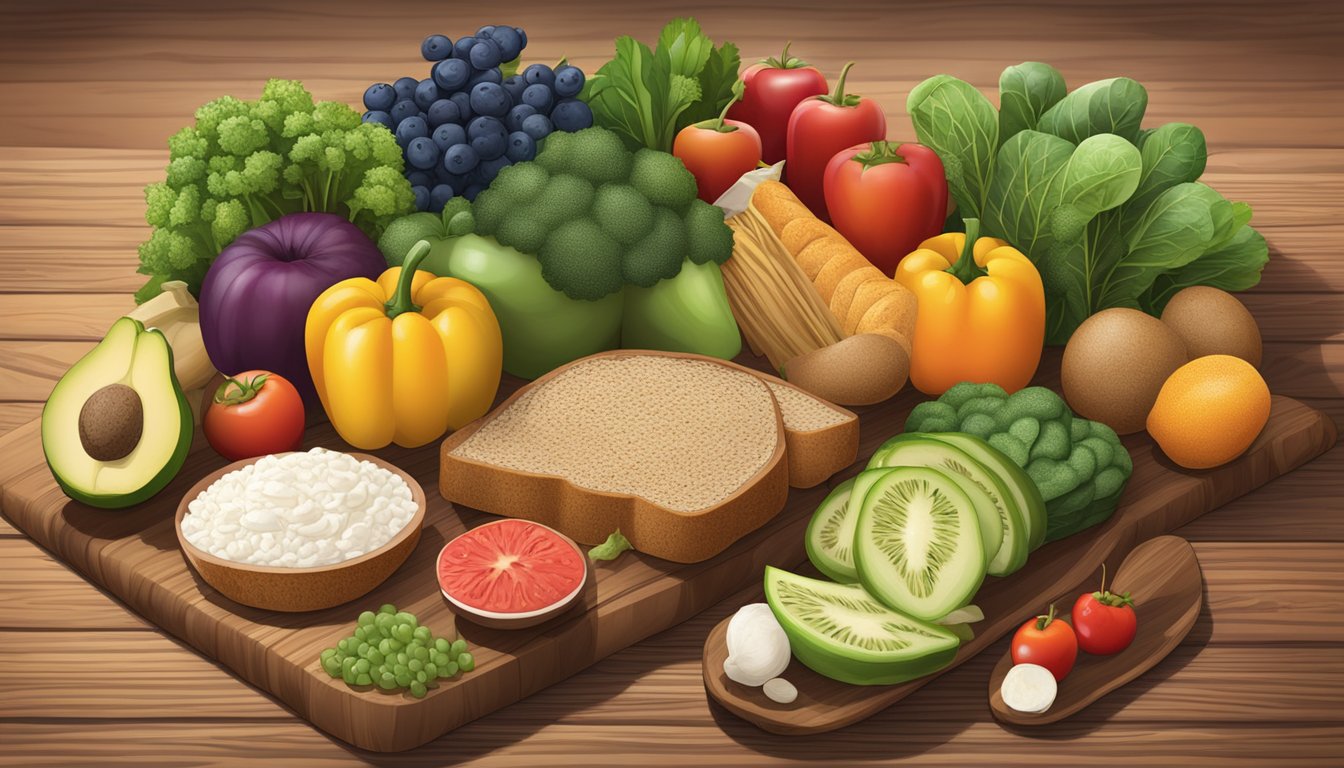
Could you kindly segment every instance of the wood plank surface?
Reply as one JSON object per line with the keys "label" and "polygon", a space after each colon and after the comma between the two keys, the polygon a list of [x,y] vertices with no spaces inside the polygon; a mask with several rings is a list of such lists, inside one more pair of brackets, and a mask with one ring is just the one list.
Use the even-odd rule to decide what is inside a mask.
{"label": "wood plank surface", "polygon": [[[45,670],[47,646],[129,655],[139,642],[176,675],[116,673],[127,694],[119,708],[114,689],[79,697],[97,682],[68,678],[6,688],[0,704],[0,764],[65,766],[121,762],[133,765],[275,764],[754,765],[807,759],[829,765],[876,761],[937,765],[1039,764],[1045,750],[1062,765],[1344,765],[1344,702],[1337,679],[1344,628],[1337,602],[1340,554],[1328,547],[1344,540],[1344,447],[1317,461],[1187,526],[1209,582],[1208,608],[1185,645],[1149,673],[1043,738],[1001,730],[982,707],[984,682],[998,645],[881,716],[814,742],[780,741],[705,703],[697,658],[708,629],[753,595],[746,591],[529,699],[408,755],[380,756],[351,750],[317,732],[269,698],[160,634],[0,521],[0,597],[17,607],[0,620],[0,662],[25,657]],[[981,4],[842,0],[822,6],[800,0],[744,0],[736,3],[542,4],[527,0],[509,5],[508,16],[531,32],[530,56],[591,66],[609,57],[613,37],[630,32],[649,41],[665,18],[693,12],[715,38],[738,41],[747,61],[777,52],[784,39],[832,76],[849,57],[858,60],[851,82],[885,109],[893,138],[910,138],[904,95],[928,74],[946,70],[990,92],[1003,66],[1030,58],[1055,63],[1073,84],[1118,73],[1138,78],[1151,93],[1150,119],[1193,121],[1208,135],[1211,156],[1205,180],[1231,197],[1250,202],[1273,255],[1260,286],[1243,297],[1266,326],[1266,374],[1273,388],[1344,420],[1344,355],[1321,341],[1339,338],[1344,196],[1344,6],[1326,2],[1178,2]],[[47,312],[40,323],[5,300],[41,307],[37,294],[124,294],[138,287],[135,246],[146,236],[141,187],[163,171],[165,141],[201,102],[227,91],[246,96],[272,75],[304,78],[321,97],[356,101],[367,82],[420,72],[415,47],[428,30],[454,35],[498,16],[500,10],[457,8],[441,30],[405,21],[423,16],[424,5],[394,0],[374,8],[340,0],[278,4],[247,1],[213,9],[161,0],[132,0],[114,5],[55,0],[0,8],[0,96],[12,108],[0,122],[0,433],[34,419],[55,377],[88,346],[93,331]],[[1273,630],[1278,612],[1309,624],[1310,641],[1294,641]]]}

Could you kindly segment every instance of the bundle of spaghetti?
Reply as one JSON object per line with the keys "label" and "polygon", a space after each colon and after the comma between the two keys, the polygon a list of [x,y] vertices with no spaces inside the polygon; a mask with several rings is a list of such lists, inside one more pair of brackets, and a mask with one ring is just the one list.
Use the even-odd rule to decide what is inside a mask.
{"label": "bundle of spaghetti", "polygon": [[835,316],[827,307],[814,285],[754,205],[726,222],[734,231],[734,255],[721,267],[731,307],[745,338],[754,353],[765,356],[778,371],[791,358],[837,343],[845,336]]}

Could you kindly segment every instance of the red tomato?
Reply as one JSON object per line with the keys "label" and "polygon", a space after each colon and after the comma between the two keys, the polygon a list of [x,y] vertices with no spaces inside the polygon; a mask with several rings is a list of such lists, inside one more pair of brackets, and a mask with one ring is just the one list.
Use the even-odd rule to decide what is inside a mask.
{"label": "red tomato", "polygon": [[1098,591],[1081,595],[1074,604],[1072,618],[1076,628],[1079,646],[1087,653],[1097,655],[1110,655],[1122,651],[1132,643],[1137,631],[1137,617],[1129,593],[1116,595],[1105,589],[1105,571],[1103,565],[1102,588]]}
{"label": "red tomato", "polygon": [[746,89],[741,100],[730,107],[727,117],[745,122],[755,128],[760,135],[762,146],[762,160],[771,165],[785,159],[788,123],[793,110],[799,102],[811,96],[825,94],[829,90],[825,78],[820,71],[801,60],[789,55],[787,44],[780,58],[771,58],[746,68],[742,75]]}
{"label": "red tomato", "polygon": [[305,421],[303,401],[292,383],[277,374],[260,370],[251,370],[229,378],[216,392],[203,416],[203,431],[209,443],[221,456],[233,461],[276,453],[298,450],[302,444]]}
{"label": "red tomato", "polygon": [[849,62],[842,72],[833,94],[807,98],[797,105],[790,117],[787,136],[786,161],[784,169],[785,183],[814,214],[825,221],[829,221],[823,187],[824,176],[828,163],[836,153],[859,143],[884,140],[886,132],[885,116],[876,102],[844,91],[846,79],[853,62]]}
{"label": "red tomato", "polygon": [[753,127],[740,121],[724,119],[720,127],[717,120],[689,125],[680,131],[674,140],[673,153],[696,178],[699,199],[712,204],[745,173],[758,167],[761,159],[761,138]]}
{"label": "red tomato", "polygon": [[875,141],[850,147],[837,153],[827,164],[823,185],[827,210],[836,229],[872,263],[888,276],[893,274],[899,262],[923,241],[942,232],[947,210],[948,190],[942,162],[933,150],[915,143],[896,144],[888,141]]}
{"label": "red tomato", "polygon": [[1047,615],[1038,616],[1021,626],[1013,636],[1011,654],[1014,664],[1031,663],[1047,668],[1057,681],[1062,680],[1072,669],[1076,660],[1078,644],[1073,628],[1062,619],[1056,617],[1055,607],[1052,603]]}

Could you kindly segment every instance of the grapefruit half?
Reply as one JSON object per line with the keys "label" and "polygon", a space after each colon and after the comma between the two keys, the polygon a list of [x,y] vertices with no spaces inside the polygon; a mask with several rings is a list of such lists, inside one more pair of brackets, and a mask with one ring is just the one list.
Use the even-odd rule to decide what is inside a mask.
{"label": "grapefruit half", "polygon": [[439,554],[436,570],[441,591],[458,615],[485,626],[496,628],[522,628],[539,624],[559,614],[577,601],[588,579],[587,559],[572,540],[547,526],[520,519],[504,519],[476,527],[447,543]]}

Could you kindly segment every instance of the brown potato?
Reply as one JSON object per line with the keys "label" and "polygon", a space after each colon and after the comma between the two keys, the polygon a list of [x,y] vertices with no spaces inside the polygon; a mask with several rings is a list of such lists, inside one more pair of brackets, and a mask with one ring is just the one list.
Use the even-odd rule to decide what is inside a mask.
{"label": "brown potato", "polygon": [[1184,343],[1191,359],[1218,354],[1223,354],[1241,358],[1257,368],[1262,360],[1262,345],[1261,334],[1254,318],[1242,303],[1232,294],[1217,288],[1206,286],[1193,286],[1184,289],[1173,296],[1162,313],[1161,320],[1174,330]]}
{"label": "brown potato", "polygon": [[829,346],[796,357],[785,365],[784,372],[786,380],[818,397],[840,405],[869,405],[889,399],[904,387],[909,375],[909,359],[904,347],[886,335],[872,333],[851,336]]}
{"label": "brown potato", "polygon": [[1148,415],[1164,383],[1172,373],[1189,359],[1180,336],[1160,320],[1135,309],[1113,308],[1095,314],[1082,323],[1069,340],[1063,355],[1061,374],[1063,394],[1069,406],[1079,415],[1108,425],[1121,435],[1143,430]]}

